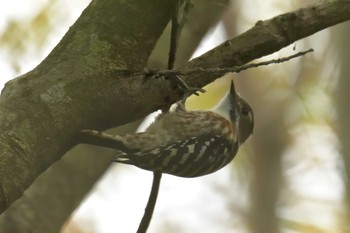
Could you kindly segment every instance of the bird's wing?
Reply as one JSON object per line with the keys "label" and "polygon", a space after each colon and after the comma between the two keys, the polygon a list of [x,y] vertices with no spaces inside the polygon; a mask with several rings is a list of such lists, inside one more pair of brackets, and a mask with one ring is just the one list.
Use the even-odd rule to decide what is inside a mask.
{"label": "bird's wing", "polygon": [[211,173],[219,169],[224,166],[232,160],[238,148],[238,143],[235,147],[225,139],[223,137],[210,135],[202,135],[200,136],[192,137],[185,140],[180,140],[176,142],[153,149],[131,153],[122,153],[113,161],[126,164],[131,164],[150,171],[159,171],[170,174],[183,177],[192,177],[199,176]]}

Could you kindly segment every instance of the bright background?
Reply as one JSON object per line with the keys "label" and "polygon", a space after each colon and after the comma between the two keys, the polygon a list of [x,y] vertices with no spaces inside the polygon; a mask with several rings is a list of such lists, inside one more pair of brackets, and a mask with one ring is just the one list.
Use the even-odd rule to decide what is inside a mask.
{"label": "bright background", "polygon": [[[335,42],[337,31],[327,29],[263,59],[264,60],[291,55],[299,50],[314,48],[314,53],[287,63],[254,69],[235,75],[240,91],[252,105],[256,115],[257,134],[242,147],[239,154],[232,164],[212,175],[194,179],[185,179],[164,175],[156,208],[149,232],[194,232],[199,231],[203,233],[228,232],[250,232],[252,223],[247,216],[256,208],[264,208],[255,203],[258,191],[276,189],[278,194],[277,201],[269,203],[269,197],[265,198],[267,205],[275,205],[280,232],[350,232],[345,196],[345,186],[343,156],[340,152],[341,144],[337,135],[337,114],[334,96],[337,85],[339,70],[339,53],[349,51],[349,47],[340,49]],[[78,17],[90,1],[84,0],[14,0],[0,2],[0,89],[9,80],[32,69],[44,59]],[[134,167],[122,165],[113,165],[69,220],[62,233],[84,232],[89,233],[135,232],[147,201],[152,178],[152,174]],[[310,4],[303,1],[280,1],[276,0],[264,1],[234,1],[225,11],[221,22],[207,34],[193,56],[197,56],[226,40],[234,34],[238,34],[252,27],[257,20],[270,18],[274,16]],[[192,98],[189,102],[191,108],[208,108],[227,90],[229,77],[207,88],[208,92],[201,97]],[[276,176],[276,187],[259,187],[265,184],[263,178],[253,178],[270,171],[260,171],[259,165],[270,160],[282,169]],[[277,141],[270,144],[263,143],[262,137],[270,137],[276,127],[284,128],[287,133]],[[263,151],[268,151],[275,146],[279,148],[279,157],[262,157]],[[271,123],[272,114],[278,121]],[[273,179],[273,175],[267,179]]]}

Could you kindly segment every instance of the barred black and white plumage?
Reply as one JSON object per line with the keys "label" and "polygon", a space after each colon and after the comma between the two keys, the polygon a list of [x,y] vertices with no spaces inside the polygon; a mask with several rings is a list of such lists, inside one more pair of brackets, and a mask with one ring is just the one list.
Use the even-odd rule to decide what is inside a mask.
{"label": "barred black and white plumage", "polygon": [[124,153],[118,156],[118,157],[115,161],[120,163],[131,164],[147,170],[157,170],[166,173],[182,177],[195,177],[205,175],[217,171],[232,160],[238,148],[237,144],[233,145],[224,140],[220,136],[202,135],[204,136],[192,137],[186,140],[180,140],[175,143],[144,151],[140,151],[133,153]]}
{"label": "barred black and white plumage", "polygon": [[188,111],[182,106],[175,111],[169,112],[162,114],[142,133],[127,134],[122,136],[118,135],[113,136],[95,131],[88,130],[82,131],[87,136],[93,137],[101,142],[94,141],[96,144],[114,148],[120,151],[114,162],[134,165],[143,169],[162,172],[182,177],[196,177],[212,173],[220,169],[229,163],[233,159],[242,143],[251,135],[253,128],[253,113],[249,105],[236,93],[232,82],[231,89],[215,108],[205,111]]}

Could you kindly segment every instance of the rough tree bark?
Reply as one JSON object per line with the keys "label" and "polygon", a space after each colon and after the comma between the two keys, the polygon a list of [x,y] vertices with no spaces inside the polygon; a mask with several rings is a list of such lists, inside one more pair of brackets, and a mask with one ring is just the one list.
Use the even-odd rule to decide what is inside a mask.
{"label": "rough tree bark", "polygon": [[[157,89],[149,82],[144,83],[142,77],[129,75],[125,72],[118,72],[119,69],[143,69],[152,50],[157,40],[171,17],[174,1],[155,1],[151,3],[143,1],[125,1],[104,0],[93,1],[52,52],[40,65],[30,72],[7,83],[2,93],[0,101],[0,173],[1,177],[0,196],[0,208],[1,212],[20,196],[39,174],[45,170],[73,146],[76,133],[82,128],[93,128],[102,129],[125,123],[139,118],[163,105],[165,96],[168,88]],[[157,107],[148,105],[146,100],[156,103]],[[145,15],[153,15],[147,19]],[[106,109],[112,110],[107,114]],[[128,17],[134,20],[127,21]]]}
{"label": "rough tree bark", "polygon": [[[84,128],[105,129],[138,119],[157,109],[175,102],[179,97],[166,80],[149,78],[145,80],[142,74],[134,74],[132,70],[142,70],[159,36],[171,17],[175,1],[154,0],[150,2],[141,0],[128,1],[104,0],[94,0],[88,7],[49,56],[37,67],[30,72],[7,83],[0,97],[0,208],[1,212],[22,195],[23,191],[35,180],[37,176],[58,160],[61,156],[75,144],[75,137],[78,131]],[[240,65],[259,57],[272,53],[298,40],[325,28],[350,19],[350,2],[344,1],[321,4],[279,16],[270,20],[258,22],[251,30],[184,65],[182,69],[191,69],[197,67],[224,67]],[[202,86],[218,78],[212,75],[195,74],[184,78],[189,85]]]}
{"label": "rough tree bark", "polygon": [[[114,151],[83,145],[69,152],[58,162],[53,165],[36,180],[18,201],[11,205],[8,210],[0,216],[0,232],[17,232],[54,233],[58,232],[66,220],[79,204],[82,199],[104,172],[109,165]],[[224,5],[227,4],[228,0],[218,0],[214,2],[202,2],[202,0],[196,0],[192,2],[194,6],[186,17],[186,21],[179,40],[178,56],[176,62],[182,64],[189,60],[192,53],[200,42],[200,38],[219,20],[220,16],[225,9]],[[148,66],[155,68],[158,67],[166,67],[169,43],[169,26],[159,40],[156,47],[148,61]],[[112,130],[111,133],[116,133],[120,134],[134,132],[140,122],[138,121]],[[207,20],[198,22],[198,17],[204,18],[204,14]],[[194,33],[196,38],[191,38]],[[202,7],[197,7],[198,3]],[[38,223],[33,226],[33,222]],[[210,13],[207,9],[211,9]],[[191,43],[188,42],[190,38]]]}

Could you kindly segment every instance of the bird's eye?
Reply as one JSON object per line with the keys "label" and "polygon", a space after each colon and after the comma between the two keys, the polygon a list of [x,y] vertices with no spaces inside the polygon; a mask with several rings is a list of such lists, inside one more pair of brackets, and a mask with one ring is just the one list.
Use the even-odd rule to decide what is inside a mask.
{"label": "bird's eye", "polygon": [[247,115],[251,112],[250,111],[248,107],[244,107],[244,105],[241,109],[241,113],[245,116],[249,116]]}

